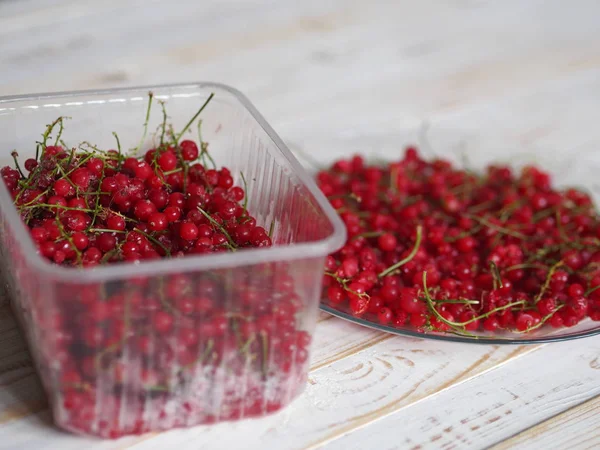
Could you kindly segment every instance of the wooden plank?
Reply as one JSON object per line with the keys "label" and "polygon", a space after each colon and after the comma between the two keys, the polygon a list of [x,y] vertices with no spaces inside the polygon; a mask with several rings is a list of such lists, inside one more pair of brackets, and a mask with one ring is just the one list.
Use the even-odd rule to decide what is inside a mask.
{"label": "wooden plank", "polygon": [[501,443],[490,448],[490,450],[506,450],[510,449],[529,450],[535,450],[545,448],[568,448],[574,450],[590,450],[600,448],[600,395],[587,401],[534,426]]}
{"label": "wooden plank", "polygon": [[[597,399],[578,408],[570,408],[600,394],[598,355],[600,351],[600,337],[546,345],[527,356],[496,368],[482,376],[454,386],[436,395],[402,409],[369,426],[342,437],[329,445],[330,449],[343,449],[378,448],[383,449],[402,448],[420,450],[482,448],[505,439],[528,427],[534,427],[497,448],[526,448],[520,444],[528,441],[527,448],[535,449],[550,448],[577,448],[577,434],[581,444],[586,445],[598,438],[598,427],[587,428],[585,424],[598,424],[598,417],[592,417],[600,404]],[[543,435],[550,429],[554,429],[554,438]],[[543,421],[566,410],[568,411],[547,422]],[[580,416],[586,418],[581,425],[576,419]],[[536,436],[539,442],[529,440]],[[560,364],[556,363],[559,354]]]}
{"label": "wooden plank", "polygon": [[271,418],[185,430],[175,430],[135,445],[135,449],[159,449],[169,445],[175,445],[181,448],[234,448],[243,440],[245,449],[276,449],[284,447],[293,449],[310,448],[323,445],[357,428],[363,427],[401,409],[435,395],[453,385],[463,382],[496,366],[531,351],[535,347],[501,347],[452,344],[405,338],[395,338],[380,343],[370,348],[312,372],[306,392],[285,411]]}

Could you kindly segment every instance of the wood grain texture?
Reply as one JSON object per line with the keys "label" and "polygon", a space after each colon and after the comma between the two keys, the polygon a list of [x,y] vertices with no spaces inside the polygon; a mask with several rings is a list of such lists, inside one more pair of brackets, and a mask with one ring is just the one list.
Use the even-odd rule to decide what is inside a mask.
{"label": "wood grain texture", "polygon": [[[584,154],[600,145],[600,28],[598,22],[600,2],[583,0],[567,6],[560,0],[503,1],[477,0],[370,1],[349,0],[219,0],[164,2],[156,0],[21,0],[0,2],[0,95],[59,90],[100,88],[211,79],[233,85],[247,94],[283,138],[309,151],[329,138],[346,134],[388,136],[399,128],[427,122],[515,139],[524,145]],[[245,449],[364,448],[398,449],[477,448],[565,448],[584,449],[598,447],[598,338],[540,347],[473,346],[395,337],[319,315],[306,392],[282,413],[263,419],[102,442],[68,435],[55,429],[24,343],[8,308],[0,305],[0,449],[158,449],[170,448]]]}
{"label": "wood grain texture", "polygon": [[489,450],[505,450],[514,449],[533,450],[543,448],[575,448],[585,450],[600,448],[600,395],[582,404],[574,406],[544,422],[540,423],[493,447]]}
{"label": "wood grain texture", "polygon": [[[579,448],[577,441],[571,442],[576,429],[582,435],[580,443],[597,439],[597,429],[577,425],[577,418],[586,416],[589,424],[597,423],[598,419],[593,417],[593,411],[598,409],[598,402],[589,402],[577,407],[588,398],[599,395],[598,369],[594,368],[594,362],[600,352],[600,338],[591,338],[583,348],[578,341],[547,345],[526,356],[510,362],[468,382],[457,385],[423,401],[411,405],[394,414],[334,442],[329,448],[336,449],[356,449],[367,448],[370,444],[382,449],[404,448],[425,449],[440,449],[483,448],[508,438],[528,427],[532,428],[502,444],[498,448],[526,448],[521,445],[527,442],[527,448]],[[553,441],[551,437],[546,438],[544,433],[553,428],[555,434],[563,436],[561,440]],[[550,363],[556,353],[561,355],[560,364]],[[530,441],[534,436],[538,436],[538,441]],[[390,434],[389,430],[399,430]]]}

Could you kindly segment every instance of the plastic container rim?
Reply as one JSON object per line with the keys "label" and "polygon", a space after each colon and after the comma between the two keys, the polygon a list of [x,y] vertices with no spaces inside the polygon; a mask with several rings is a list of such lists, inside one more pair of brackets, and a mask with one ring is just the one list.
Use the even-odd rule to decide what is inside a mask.
{"label": "plastic container rim", "polygon": [[239,252],[188,256],[181,258],[143,262],[136,264],[127,263],[80,269],[69,268],[53,264],[43,259],[38,253],[20,218],[4,183],[0,183],[0,207],[5,215],[5,219],[13,230],[28,263],[43,275],[71,282],[76,281],[80,283],[115,280],[140,276],[163,274],[182,273],[195,270],[223,269],[255,264],[258,262],[289,261],[314,257],[324,256],[340,248],[346,240],[346,230],[341,220],[312,178],[295,157],[286,145],[244,94],[236,89],[224,84],[213,82],[190,82],[104,89],[82,90],[7,96],[0,97],[0,106],[15,102],[57,98],[88,96],[93,97],[107,94],[179,88],[213,89],[225,91],[233,96],[250,114],[273,142],[277,148],[290,164],[294,173],[308,190],[324,213],[333,229],[332,233],[325,238],[317,241],[255,249],[245,249]]}

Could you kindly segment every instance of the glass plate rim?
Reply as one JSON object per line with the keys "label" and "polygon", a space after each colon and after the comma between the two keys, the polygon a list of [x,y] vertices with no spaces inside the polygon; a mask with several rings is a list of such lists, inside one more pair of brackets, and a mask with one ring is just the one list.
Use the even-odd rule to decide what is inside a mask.
{"label": "glass plate rim", "polygon": [[[600,335],[600,321],[597,327],[589,330],[571,334],[562,334],[550,335],[537,338],[506,338],[492,337],[488,338],[484,336],[474,338],[465,336],[421,333],[407,328],[397,328],[376,323],[335,309],[330,306],[320,302],[319,309],[333,316],[356,324],[365,327],[388,333],[392,335],[412,337],[422,339],[426,339],[462,343],[490,345],[530,345],[552,343],[586,338]],[[556,333],[561,333],[558,329]]]}

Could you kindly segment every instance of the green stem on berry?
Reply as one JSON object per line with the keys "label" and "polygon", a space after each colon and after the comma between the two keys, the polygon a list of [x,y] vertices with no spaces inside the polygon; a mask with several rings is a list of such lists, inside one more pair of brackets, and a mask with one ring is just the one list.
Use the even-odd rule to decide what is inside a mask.
{"label": "green stem on berry", "polygon": [[470,320],[462,322],[456,322],[450,321],[443,317],[437,310],[429,293],[429,290],[427,286],[427,272],[423,271],[423,284],[425,299],[431,312],[435,315],[437,319],[453,328],[458,327],[463,327],[479,320],[484,319],[498,312],[500,312],[513,307],[525,304],[524,300],[508,303],[505,305],[497,307],[483,314],[471,318]]}
{"label": "green stem on berry", "polygon": [[75,253],[77,257],[77,263],[81,265],[82,256],[81,252],[79,250],[75,245],[72,238],[65,230],[57,214],[55,218],[55,220],[56,224],[63,238],[67,240],[68,243],[69,241],[70,246]]}
{"label": "green stem on berry", "polygon": [[255,336],[254,334],[250,336],[246,342],[241,345],[239,349],[239,353],[244,354],[246,354],[248,351],[251,345],[255,340]]}
{"label": "green stem on berry", "polygon": [[[461,304],[478,305],[481,303],[479,300],[459,299],[438,299],[432,298],[433,301],[442,304]],[[418,297],[422,300],[426,300],[422,297]]]}
{"label": "green stem on berry", "polygon": [[351,240],[355,240],[361,238],[373,238],[381,236],[386,233],[382,231],[378,231],[376,232],[366,232],[355,235],[351,238]]}
{"label": "green stem on berry", "polygon": [[47,141],[54,128],[59,122],[62,123],[63,117],[64,116],[59,116],[57,119],[47,126],[45,131],[42,135],[43,139],[41,143],[42,147],[42,156],[45,151],[47,146]]}
{"label": "green stem on berry", "polygon": [[152,386],[143,386],[143,390],[150,392],[171,392],[173,388],[165,385],[154,385]]}
{"label": "green stem on berry", "polygon": [[112,132],[113,135],[116,141],[118,154],[118,158],[117,169],[120,169],[121,166],[123,161],[122,155],[122,151],[121,147],[120,140],[117,133],[116,132]]}
{"label": "green stem on berry", "polygon": [[493,279],[493,288],[495,289],[502,288],[503,286],[502,279],[500,273],[500,272],[497,266],[493,261],[489,261],[490,269]]}
{"label": "green stem on berry", "polygon": [[499,219],[502,221],[505,221],[509,219],[513,212],[517,210],[520,207],[525,204],[524,200],[518,199],[520,200],[516,200],[509,204],[504,207],[498,211],[499,215]]}
{"label": "green stem on berry", "polygon": [[95,206],[94,207],[92,219],[90,224],[89,229],[92,229],[94,226],[100,210],[101,185],[101,183],[99,180],[98,184],[96,194]]}
{"label": "green stem on berry", "polygon": [[268,236],[271,240],[273,235],[275,224],[275,220],[272,220],[270,224],[270,225],[268,233]]}
{"label": "green stem on berry", "polygon": [[85,212],[95,212],[91,209],[82,208],[76,207],[71,207],[55,204],[40,203],[34,204],[35,200],[40,197],[44,195],[44,193],[40,193],[37,197],[28,203],[23,205],[18,206],[17,209],[21,211],[21,210],[34,209],[40,207],[44,208],[61,210],[68,211],[73,210]]}
{"label": "green stem on berry", "polygon": [[482,217],[476,215],[470,214],[465,214],[465,216],[474,220],[482,224],[487,227],[496,231],[499,233],[505,234],[523,240],[527,239],[527,236],[523,234],[509,229],[495,224]]}
{"label": "green stem on berry", "polygon": [[202,353],[199,358],[181,367],[182,370],[190,368],[198,364],[202,364],[205,362],[212,351],[214,347],[214,343],[213,339],[209,339],[207,342],[206,347]]}
{"label": "green stem on berry", "polygon": [[349,199],[354,200],[359,203],[361,202],[361,198],[356,195],[356,194],[352,192],[348,194],[341,194],[328,196],[327,199],[331,201],[331,200],[340,199]]}
{"label": "green stem on berry", "polygon": [[59,122],[58,122],[60,126],[59,131],[55,140],[55,141],[54,145],[57,146],[61,141],[61,137],[64,130],[64,119],[69,117],[65,117],[61,116],[59,119]]}
{"label": "green stem on berry", "polygon": [[68,176],[69,173],[66,173],[62,167],[58,162],[56,166],[57,171],[61,174],[62,178],[63,178],[74,188],[76,192],[79,192],[79,189]]}
{"label": "green stem on berry", "polygon": [[514,330],[513,331],[513,332],[521,334],[522,333],[528,333],[543,326],[554,314],[565,306],[566,305],[562,304],[560,305],[559,305],[550,313],[541,318],[541,320],[536,324],[522,331]]}
{"label": "green stem on berry", "polygon": [[221,224],[220,224],[211,216],[199,206],[196,208],[208,219],[210,223],[217,227],[221,233],[225,236],[229,244],[231,250],[236,251],[237,247],[235,243],[229,234]]}
{"label": "green stem on berry", "polygon": [[466,237],[471,236],[479,232],[483,227],[484,226],[480,224],[480,225],[475,226],[469,230],[466,230],[453,237],[445,237],[443,241],[451,243]]}
{"label": "green stem on berry", "polygon": [[212,165],[213,169],[217,168],[216,164],[214,160],[208,151],[208,143],[204,142],[202,138],[202,134],[201,130],[202,124],[202,120],[198,120],[197,130],[198,134],[199,144],[200,148],[199,157],[202,161],[203,166],[206,168],[208,165],[206,162],[205,157],[207,157]]}
{"label": "green stem on berry", "polygon": [[589,296],[591,294],[597,290],[600,289],[600,285],[596,286],[587,290],[584,294],[585,297]]}
{"label": "green stem on berry", "polygon": [[268,369],[268,354],[269,350],[268,339],[267,333],[261,330],[259,333],[261,341],[262,351],[261,370],[263,379],[267,379]]}
{"label": "green stem on berry", "polygon": [[181,138],[184,134],[198,117],[206,107],[215,95],[214,93],[211,93],[207,99],[197,112],[194,115],[178,135],[175,136],[175,142],[177,142],[178,143]]}
{"label": "green stem on berry", "polygon": [[[109,251],[105,253],[102,257],[100,261],[100,264],[106,263],[108,261],[119,253],[119,249],[115,248],[115,249]],[[103,231],[110,232],[116,232],[113,230],[105,230]]]}
{"label": "green stem on berry", "polygon": [[447,333],[462,337],[466,337],[472,339],[482,339],[482,337],[468,332],[464,330],[451,329],[443,332]]}
{"label": "green stem on berry", "polygon": [[168,118],[165,105],[165,102],[161,100],[159,103],[161,107],[163,118],[163,120],[161,126],[162,130],[160,138],[160,148],[162,148],[164,144],[164,139],[166,131]]}
{"label": "green stem on berry", "polygon": [[549,270],[544,283],[541,288],[539,292],[534,299],[534,304],[537,304],[541,299],[547,290],[550,284],[552,277],[558,268],[562,266],[564,264],[562,260],[560,260],[552,266]]}
{"label": "green stem on berry", "polygon": [[87,391],[91,390],[92,386],[90,383],[82,382],[78,382],[80,383],[61,383],[61,388],[64,389],[66,388],[76,390],[83,392],[87,392]]}
{"label": "green stem on berry", "polygon": [[146,233],[138,228],[135,228],[132,230],[144,236],[156,245],[160,247],[165,253],[169,258],[171,255],[170,250],[162,244],[162,243],[152,236],[150,234]]}
{"label": "green stem on berry", "polygon": [[543,218],[551,216],[554,212],[555,207],[551,207],[544,209],[537,212],[532,216],[532,223],[536,223]]}
{"label": "green stem on berry", "polygon": [[569,237],[566,232],[563,226],[562,221],[562,216],[559,208],[556,208],[555,213],[556,226],[557,226],[559,233],[560,236],[563,241],[569,241]]}
{"label": "green stem on berry", "polygon": [[548,269],[548,266],[543,264],[531,263],[524,263],[522,264],[517,264],[509,267],[505,269],[505,272],[508,272],[521,269],[541,269],[545,270]]}
{"label": "green stem on berry", "polygon": [[[225,314],[223,315],[229,319],[234,319],[246,321],[250,321],[253,319],[252,318],[242,313],[236,312],[231,312],[227,313],[223,313]],[[227,286],[230,287],[232,286]]]}
{"label": "green stem on berry", "polygon": [[390,173],[390,187],[391,191],[395,194],[398,194],[399,190],[398,189],[398,185],[397,181],[398,177],[398,167],[395,165],[391,168]]}
{"label": "green stem on berry", "polygon": [[22,179],[24,179],[26,178],[22,170],[18,161],[18,158],[19,156],[16,150],[11,151],[11,155],[14,161],[16,169],[17,169],[20,174]]}
{"label": "green stem on berry", "polygon": [[407,257],[398,262],[381,272],[378,276],[378,278],[382,278],[389,275],[400,267],[409,262],[413,259],[419,250],[422,238],[422,226],[418,225],[416,228],[416,239],[413,248]]}
{"label": "green stem on berry", "polygon": [[471,214],[476,214],[487,209],[495,204],[495,201],[489,200],[491,201],[486,201],[472,206],[468,208],[468,212]]}
{"label": "green stem on berry", "polygon": [[181,152],[181,147],[178,145],[176,145],[175,148],[176,155],[182,168],[184,173],[183,178],[183,183],[182,190],[184,194],[187,194],[187,187],[188,179],[189,165],[184,159]]}
{"label": "green stem on berry", "polygon": [[349,288],[348,285],[349,279],[343,279],[338,276],[334,273],[326,271],[325,270],[324,274],[333,278],[341,285],[344,290],[359,297],[370,298],[370,295],[365,292],[364,293],[360,293],[356,291]]}
{"label": "green stem on berry", "polygon": [[182,172],[184,170],[181,168],[177,168],[170,171],[164,172],[163,171],[163,175],[167,175],[166,176],[176,173]]}
{"label": "green stem on berry", "polygon": [[158,298],[160,303],[163,307],[165,309],[171,314],[174,316],[181,316],[180,312],[165,298],[164,291],[163,289],[159,289],[159,293]]}
{"label": "green stem on berry", "polygon": [[99,228],[91,228],[87,231],[91,232],[104,233],[115,233],[126,234],[127,232],[128,231],[120,230],[109,229]]}
{"label": "green stem on berry", "polygon": [[75,155],[76,149],[74,148],[72,148],[70,152],[69,157],[65,165],[67,168],[70,167],[71,164]]}
{"label": "green stem on berry", "polygon": [[145,119],[143,133],[138,146],[132,149],[131,150],[132,155],[136,155],[143,145],[146,138],[151,109],[153,98],[153,93],[149,91],[148,96],[148,102]]}
{"label": "green stem on berry", "polygon": [[245,216],[247,211],[248,195],[248,187],[246,179],[242,171],[240,171],[240,175],[244,186],[244,194],[243,211],[242,216]]}

